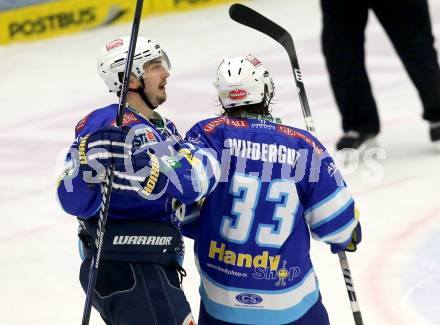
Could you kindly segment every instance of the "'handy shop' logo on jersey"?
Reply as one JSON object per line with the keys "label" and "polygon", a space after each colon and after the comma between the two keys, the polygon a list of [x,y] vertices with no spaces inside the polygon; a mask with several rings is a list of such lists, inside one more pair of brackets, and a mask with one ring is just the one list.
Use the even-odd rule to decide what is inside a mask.
{"label": "'handy shop' logo on jersey", "polygon": [[209,253],[209,258],[217,260],[225,264],[237,266],[237,267],[254,268],[268,269],[277,272],[280,260],[281,255],[270,256],[268,251],[264,251],[259,255],[254,255],[243,253],[238,253],[230,249],[226,249],[226,245],[227,244],[223,243],[218,247],[216,241],[211,240],[210,244]]}
{"label": "'handy shop' logo on jersey", "polygon": [[287,262],[285,259],[281,268],[274,270],[267,268],[263,268],[259,267],[254,269],[254,273],[252,275],[253,278],[257,280],[267,280],[276,281],[274,286],[280,286],[282,287],[287,285],[287,281],[291,281],[295,278],[299,276],[300,272],[300,268],[296,266],[287,268],[286,266]]}
{"label": "'handy shop' logo on jersey", "polygon": [[249,293],[243,293],[236,296],[236,300],[244,304],[251,305],[259,304],[259,303],[263,301],[262,297],[259,296],[255,294]]}

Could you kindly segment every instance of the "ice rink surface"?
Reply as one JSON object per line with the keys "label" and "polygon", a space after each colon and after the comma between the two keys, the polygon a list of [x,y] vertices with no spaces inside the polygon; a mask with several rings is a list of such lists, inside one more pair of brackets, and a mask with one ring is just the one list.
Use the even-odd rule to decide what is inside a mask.
{"label": "ice rink surface", "polygon": [[[105,42],[130,32],[130,25],[117,25],[51,40],[0,47],[0,96],[2,132],[0,138],[0,324],[80,324],[85,297],[77,280],[80,261],[77,251],[76,219],[64,213],[56,201],[55,186],[65,150],[73,140],[75,125],[87,112],[115,101],[96,72],[96,56]],[[427,124],[421,118],[421,103],[414,88],[377,20],[371,13],[367,31],[367,62],[374,93],[380,110],[382,130],[378,140],[383,151],[371,161],[353,165],[342,170],[362,212],[363,242],[356,253],[348,255],[365,324],[374,325],[440,324],[438,309],[440,304],[440,155],[429,141]],[[219,111],[212,81],[218,64],[223,57],[254,54],[269,68],[276,86],[276,103],[273,107],[273,115],[281,117],[285,124],[304,128],[303,120],[287,56],[280,46],[267,37],[231,21],[228,17],[228,5],[204,10],[150,18],[142,22],[139,34],[158,40],[172,61],[173,69],[168,82],[168,100],[159,111],[175,121],[181,133],[185,133],[195,121],[212,116]],[[340,120],[330,88],[320,45],[321,14],[318,1],[303,0],[249,1],[250,6],[260,11],[290,31],[294,37],[311,109],[319,137],[328,148],[333,148],[340,133]],[[354,324],[337,256],[333,255],[326,245],[314,242],[311,253],[321,287],[322,295],[333,325]],[[183,285],[194,314],[198,314],[198,278],[193,259],[191,242],[187,241],[186,267],[188,275]],[[429,0],[435,37],[440,40],[440,0]],[[97,314],[93,312],[91,324],[103,324]]]}

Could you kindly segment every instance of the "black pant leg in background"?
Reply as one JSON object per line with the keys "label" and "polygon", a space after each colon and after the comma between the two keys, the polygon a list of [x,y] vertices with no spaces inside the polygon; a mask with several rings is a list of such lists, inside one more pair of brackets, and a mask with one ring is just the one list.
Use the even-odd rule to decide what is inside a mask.
{"label": "black pant leg in background", "polygon": [[437,53],[433,45],[434,44],[427,0],[371,0],[371,6],[375,14],[387,33],[404,65],[409,75],[417,89],[423,105],[424,111],[423,118],[432,121],[440,121],[440,70],[437,57]]}
{"label": "black pant leg in background", "polygon": [[368,4],[366,0],[321,0],[321,4],[323,16],[322,45],[323,51],[326,61],[332,87],[338,107],[342,116],[343,131],[354,130],[367,133],[378,133],[380,128],[376,104],[374,100],[365,65],[364,42],[364,32],[368,17]]}

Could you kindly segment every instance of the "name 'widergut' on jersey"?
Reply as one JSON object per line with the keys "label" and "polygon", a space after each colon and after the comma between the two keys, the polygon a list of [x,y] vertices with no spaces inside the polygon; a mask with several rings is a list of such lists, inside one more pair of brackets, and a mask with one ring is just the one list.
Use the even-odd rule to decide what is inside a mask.
{"label": "name 'widergut' on jersey", "polygon": [[277,163],[294,165],[299,157],[299,153],[295,150],[282,145],[263,143],[255,142],[233,138],[225,138],[224,146],[230,150],[230,155],[253,160],[259,160],[265,162]]}

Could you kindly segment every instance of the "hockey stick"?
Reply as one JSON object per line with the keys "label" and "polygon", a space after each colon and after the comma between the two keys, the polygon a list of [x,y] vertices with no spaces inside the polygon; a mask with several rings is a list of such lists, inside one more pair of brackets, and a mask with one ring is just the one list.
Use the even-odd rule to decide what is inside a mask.
{"label": "hockey stick", "polygon": [[[106,172],[106,176],[102,186],[103,192],[95,242],[96,250],[96,254],[92,260],[89,272],[87,289],[86,294],[86,299],[83,312],[82,325],[89,325],[93,296],[97,278],[100,259],[107,220],[111,193],[112,189],[114,174],[114,167],[112,164]],[[127,57],[125,64],[125,68],[121,93],[120,95],[116,123],[118,127],[122,126],[125,107],[127,99],[128,88],[136,45],[142,11],[143,0],[137,0],[132,28],[131,35]]]}
{"label": "hockey stick", "polygon": [[[269,36],[284,47],[289,57],[297,89],[307,130],[315,135],[315,129],[308,102],[293,40],[290,34],[283,28],[277,24],[250,8],[241,4],[233,4],[230,8],[229,12],[230,18],[239,23],[261,32]],[[343,251],[338,254],[341,267],[345,281],[346,287],[350,301],[351,307],[356,325],[363,325],[363,322],[353,283],[347,258],[345,252]]]}

